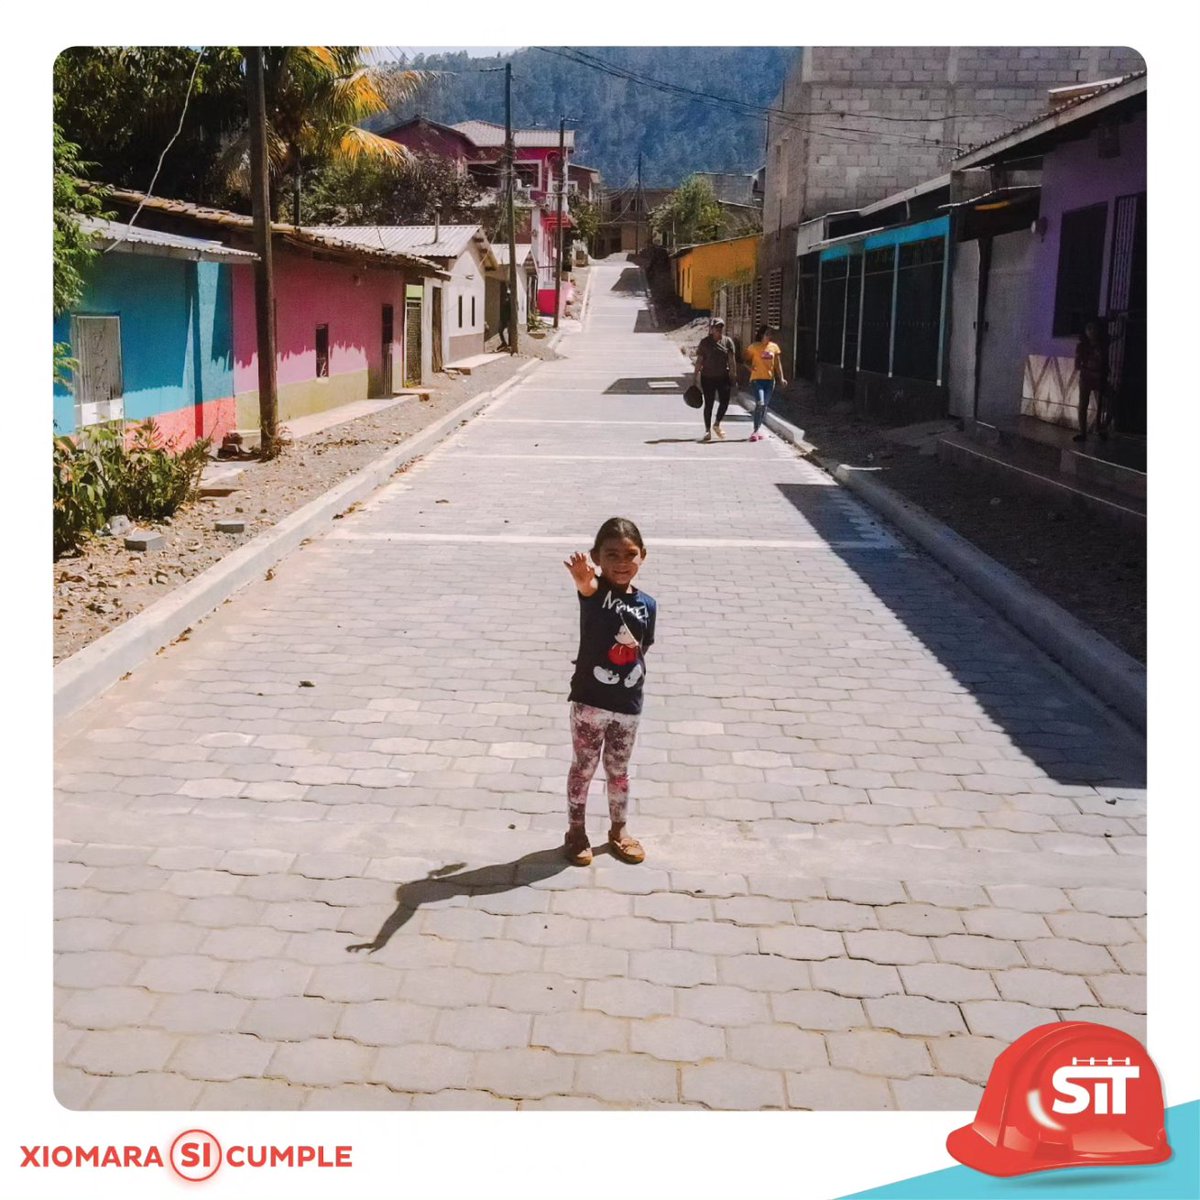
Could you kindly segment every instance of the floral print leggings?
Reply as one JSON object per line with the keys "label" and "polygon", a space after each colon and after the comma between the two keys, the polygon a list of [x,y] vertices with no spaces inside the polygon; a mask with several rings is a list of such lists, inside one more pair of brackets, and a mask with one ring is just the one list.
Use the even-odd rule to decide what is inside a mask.
{"label": "floral print leggings", "polygon": [[584,824],[588,788],[602,758],[606,774],[610,819],[612,826],[623,826],[626,820],[629,786],[627,771],[635,740],[639,721],[639,715],[618,713],[572,701],[569,708],[574,757],[568,776],[567,789],[569,823],[575,827]]}

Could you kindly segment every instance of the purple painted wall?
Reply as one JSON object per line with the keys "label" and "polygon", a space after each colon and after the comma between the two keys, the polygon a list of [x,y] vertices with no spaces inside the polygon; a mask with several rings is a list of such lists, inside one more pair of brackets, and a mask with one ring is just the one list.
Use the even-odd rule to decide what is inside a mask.
{"label": "purple painted wall", "polygon": [[1114,210],[1116,197],[1146,191],[1146,125],[1144,112],[1131,122],[1119,125],[1119,156],[1101,159],[1098,148],[1098,133],[1093,132],[1087,139],[1062,145],[1047,154],[1044,159],[1040,211],[1049,224],[1034,266],[1031,287],[1030,353],[1047,356],[1074,357],[1075,338],[1053,338],[1052,333],[1062,213],[1105,201],[1108,207],[1101,286],[1100,315],[1106,312]]}

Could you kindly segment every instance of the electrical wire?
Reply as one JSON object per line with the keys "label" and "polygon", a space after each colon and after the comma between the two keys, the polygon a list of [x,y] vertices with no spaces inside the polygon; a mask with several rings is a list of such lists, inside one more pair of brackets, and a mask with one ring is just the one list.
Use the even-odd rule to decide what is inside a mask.
{"label": "electrical wire", "polygon": [[115,249],[129,238],[136,220],[145,204],[151,199],[156,182],[167,154],[181,133],[199,66],[206,49],[203,45],[199,50],[189,80],[177,128],[160,155],[154,173],[141,201],[127,223],[125,231],[121,237],[104,249],[105,254]]}

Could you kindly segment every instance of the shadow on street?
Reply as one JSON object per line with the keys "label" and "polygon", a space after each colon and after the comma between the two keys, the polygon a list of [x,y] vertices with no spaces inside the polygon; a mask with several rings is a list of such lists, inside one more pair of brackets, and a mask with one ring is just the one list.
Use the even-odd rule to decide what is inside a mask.
{"label": "shadow on street", "polygon": [[453,863],[431,871],[424,878],[399,885],[396,892],[397,906],[385,921],[372,941],[347,945],[347,952],[367,951],[371,953],[383,948],[395,933],[411,919],[422,905],[456,896],[492,895],[516,889],[553,876],[571,867],[564,858],[561,846],[557,845],[551,849],[533,852],[510,862],[490,865],[466,871],[463,863]]}
{"label": "shadow on street", "polygon": [[[1140,756],[1131,761],[1128,739],[1116,735],[1119,719],[1101,714],[1097,704],[1081,702],[1074,688],[1031,659],[1030,649],[1014,642],[1002,619],[980,600],[978,609],[954,601],[943,578],[912,557],[837,547],[841,536],[856,536],[844,526],[848,518],[830,507],[829,487],[798,484],[776,484],[782,494],[885,605],[889,612],[929,651],[1020,750],[1048,776],[1060,784],[1139,788],[1145,787],[1145,761]],[[862,659],[869,659],[872,652],[863,650]]]}

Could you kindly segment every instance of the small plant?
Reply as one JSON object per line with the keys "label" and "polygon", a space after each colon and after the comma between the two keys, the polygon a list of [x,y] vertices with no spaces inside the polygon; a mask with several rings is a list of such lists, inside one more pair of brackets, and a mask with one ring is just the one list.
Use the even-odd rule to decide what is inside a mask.
{"label": "small plant", "polygon": [[124,515],[136,520],[159,520],[174,513],[196,490],[211,447],[210,439],[200,440],[177,454],[175,440],[164,441],[156,424],[150,419],[135,427],[130,437],[122,421],[83,430],[76,441],[63,436],[54,438],[54,466],[53,521],[55,557],[80,545],[112,516]]}

